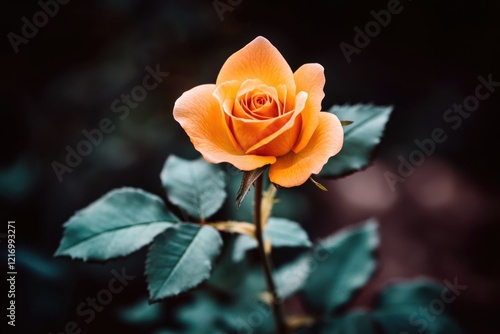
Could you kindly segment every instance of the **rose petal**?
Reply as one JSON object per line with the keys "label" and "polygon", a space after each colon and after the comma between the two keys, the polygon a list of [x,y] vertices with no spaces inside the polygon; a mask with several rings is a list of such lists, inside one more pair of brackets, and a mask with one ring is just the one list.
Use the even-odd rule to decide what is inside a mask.
{"label": "rose petal", "polygon": [[301,185],[313,174],[319,173],[330,157],[338,153],[342,147],[343,143],[343,130],[340,122],[336,116],[330,113],[324,112],[320,112],[319,117],[319,123],[317,128],[310,139],[306,147],[298,153],[292,151],[285,155],[277,158],[276,162],[270,166],[269,177],[272,182],[284,187],[291,187]]}
{"label": "rose petal", "polygon": [[233,114],[233,110],[235,103],[236,97],[241,86],[241,82],[236,80],[232,80],[224,83],[220,85],[217,85],[213,92],[213,96],[216,98],[223,110],[228,116]]}
{"label": "rose petal", "polygon": [[228,58],[222,67],[216,81],[217,85],[228,81],[235,80],[242,82],[248,79],[260,79],[265,84],[275,87],[283,83],[287,86],[287,92],[288,96],[295,96],[295,83],[292,70],[282,55],[267,39],[259,36],[251,42]]}
{"label": "rose petal", "polygon": [[307,99],[307,93],[303,92],[296,99],[297,102],[294,110],[274,118],[262,119],[258,119],[242,118],[234,116],[233,109],[235,106],[234,101],[238,93],[239,81],[228,81],[228,82],[218,85],[213,94],[222,106],[226,116],[226,122],[240,147],[248,154],[254,154],[249,151],[255,150],[271,141],[293,126],[296,118],[300,113],[304,107]]}
{"label": "rose petal", "polygon": [[[242,83],[234,98],[232,93],[225,98],[232,98],[236,100],[232,111],[233,115],[241,118],[256,119],[260,119],[258,120],[273,118],[280,114],[280,102],[278,92],[276,88],[262,84],[261,80],[255,79],[251,79]],[[250,105],[242,105],[241,102],[245,101],[246,97],[251,97],[257,94],[264,94],[269,97],[269,104],[264,106],[256,107],[251,104],[255,101],[250,101]],[[219,101],[225,97],[217,97]],[[223,94],[226,92],[222,91],[217,94]]]}
{"label": "rose petal", "polygon": [[[222,107],[225,114],[225,121],[229,128],[231,134],[236,141],[235,146],[239,146],[245,152],[262,139],[277,131],[287,123],[293,115],[291,113],[282,115],[278,117],[261,120],[253,118],[234,116],[240,111],[236,111],[237,107],[236,98],[240,88],[240,83],[237,81],[228,81],[216,87],[213,95],[219,102]],[[250,85],[253,80],[248,80],[246,84]]]}
{"label": "rose petal", "polygon": [[297,92],[304,91],[308,92],[308,99],[302,115],[302,131],[293,149],[295,153],[300,152],[307,144],[317,127],[319,120],[319,114],[321,111],[321,102],[325,95],[324,92],[325,79],[324,72],[324,68],[319,64],[303,64],[294,74],[294,76],[297,87]]}
{"label": "rose petal", "polygon": [[290,121],[296,118],[295,112],[292,111],[287,114],[274,118],[262,120],[243,119],[230,115],[228,124],[231,125],[232,132],[243,150],[248,154],[252,154],[249,152],[267,143],[291,127]]}
{"label": "rose petal", "polygon": [[206,160],[212,163],[229,162],[239,169],[247,171],[255,169],[275,162],[277,158],[269,156],[246,155],[235,143],[224,119],[224,114],[216,98],[212,95],[216,85],[210,84],[195,87],[181,95],[175,103],[173,115],[175,120],[179,122],[188,135],[195,148],[201,153]]}
{"label": "rose petal", "polygon": [[247,151],[248,154],[266,155],[270,155],[278,157],[290,152],[300,132],[301,126],[301,121],[300,117],[295,117],[289,121],[292,126],[286,130],[281,132],[279,136],[276,137],[266,144],[262,145],[256,149],[252,149]]}
{"label": "rose petal", "polygon": [[296,122],[303,110],[307,99],[307,92],[299,92],[296,98],[296,103],[292,115],[288,121],[278,130],[265,137],[248,149],[245,153],[252,154],[267,155],[280,156],[285,154],[290,151],[297,139],[297,137],[300,131],[300,124]]}

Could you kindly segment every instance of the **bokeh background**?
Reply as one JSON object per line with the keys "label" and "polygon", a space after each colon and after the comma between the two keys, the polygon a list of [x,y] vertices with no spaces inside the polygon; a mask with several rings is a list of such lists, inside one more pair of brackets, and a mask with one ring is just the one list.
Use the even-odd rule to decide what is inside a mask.
{"label": "bokeh background", "polygon": [[[19,333],[60,333],[68,321],[76,320],[83,333],[103,333],[110,330],[123,333],[155,333],[166,310],[160,307],[143,315],[146,286],[143,274],[144,251],[106,264],[88,264],[52,257],[62,236],[62,224],[74,213],[113,188],[124,186],[139,187],[164,197],[158,175],[166,158],[172,153],[190,159],[198,156],[181,127],[172,119],[172,106],[181,93],[198,84],[214,82],[219,69],[227,57],[259,35],[265,36],[280,50],[294,70],[307,61],[322,63],[327,79],[323,109],[339,104],[370,103],[395,107],[373,165],[364,171],[335,181],[320,180],[330,190],[325,194],[310,184],[280,191],[281,202],[276,209],[280,215],[300,221],[314,240],[372,216],[379,220],[382,244],[379,254],[381,266],[370,285],[358,297],[355,304],[364,305],[386,283],[398,278],[430,277],[440,282],[456,279],[469,288],[449,307],[468,333],[499,333],[500,268],[498,262],[500,231],[500,178],[498,174],[500,86],[454,131],[442,119],[446,110],[475,92],[479,75],[500,81],[500,4],[496,1],[420,1],[401,0],[402,11],[348,63],[339,46],[342,41],[353,45],[354,29],[374,20],[369,11],[386,9],[388,1],[221,1],[232,8],[220,16],[211,1],[74,0],[60,6],[58,11],[16,54],[7,37],[8,32],[21,33],[23,15],[30,19],[42,7],[35,1],[14,1],[2,3],[2,103],[0,177],[0,221],[16,220],[18,282],[17,317]],[[400,156],[407,158],[416,147],[413,140],[428,138],[435,127],[444,128],[448,139],[392,192],[383,174],[397,171]],[[51,165],[55,161],[64,163],[67,144],[74,149],[85,138],[81,131],[96,129],[103,118],[109,118],[115,127],[71,173],[65,173],[60,183]],[[101,311],[89,325],[74,311],[88,297],[95,297],[111,278],[111,269],[124,269],[136,278]],[[142,83],[148,65],[170,74],[122,119],[112,110],[111,103]],[[228,204],[219,216],[243,215]],[[236,187],[238,174],[229,173]],[[6,249],[6,241],[2,238],[2,255]]]}

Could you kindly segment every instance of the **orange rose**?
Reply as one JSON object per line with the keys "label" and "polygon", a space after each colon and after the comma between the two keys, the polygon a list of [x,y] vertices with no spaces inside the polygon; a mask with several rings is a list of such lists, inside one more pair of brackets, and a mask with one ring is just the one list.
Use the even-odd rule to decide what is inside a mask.
{"label": "orange rose", "polygon": [[318,174],[329,158],[339,152],[343,143],[343,130],[340,122],[336,116],[327,112],[321,112],[321,102],[324,96],[323,90],[325,82],[323,67],[318,64],[305,64],[294,73],[278,50],[266,38],[258,37],[246,46],[229,57],[221,69],[215,84],[207,84],[194,87],[180,96],[174,106],[174,117],[181,125],[188,135],[195,148],[211,163],[228,162],[241,170],[248,171],[270,164],[269,177],[272,182],[284,187],[290,187],[302,184],[313,174]]}

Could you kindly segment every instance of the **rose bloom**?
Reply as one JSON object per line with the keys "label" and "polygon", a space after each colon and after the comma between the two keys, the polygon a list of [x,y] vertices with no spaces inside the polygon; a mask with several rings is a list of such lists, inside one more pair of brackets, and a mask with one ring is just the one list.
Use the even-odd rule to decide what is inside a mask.
{"label": "rose bloom", "polygon": [[343,130],[340,122],[336,116],[327,112],[321,112],[321,102],[324,96],[323,88],[325,83],[324,70],[322,66],[316,63],[304,64],[294,73],[279,51],[266,38],[258,37],[229,57],[221,68],[215,84],[206,84],[195,87],[179,96],[174,106],[174,117],[185,130],[194,146],[208,162],[215,163],[227,162],[244,171],[250,171],[269,164],[269,175],[271,182],[284,187],[300,186],[313,174],[319,173],[328,159],[339,152],[343,143]]}

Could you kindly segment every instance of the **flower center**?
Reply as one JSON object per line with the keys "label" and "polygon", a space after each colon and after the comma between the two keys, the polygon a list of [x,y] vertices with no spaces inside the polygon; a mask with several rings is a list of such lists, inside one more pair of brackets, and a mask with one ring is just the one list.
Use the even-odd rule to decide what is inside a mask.
{"label": "flower center", "polygon": [[266,104],[269,100],[266,95],[262,94],[259,94],[252,97],[252,108],[257,108],[261,107]]}
{"label": "flower center", "polygon": [[241,97],[239,101],[241,106],[247,117],[254,119],[265,119],[277,117],[279,114],[279,110],[278,103],[268,93],[264,92],[257,92],[253,91],[247,93]]}

